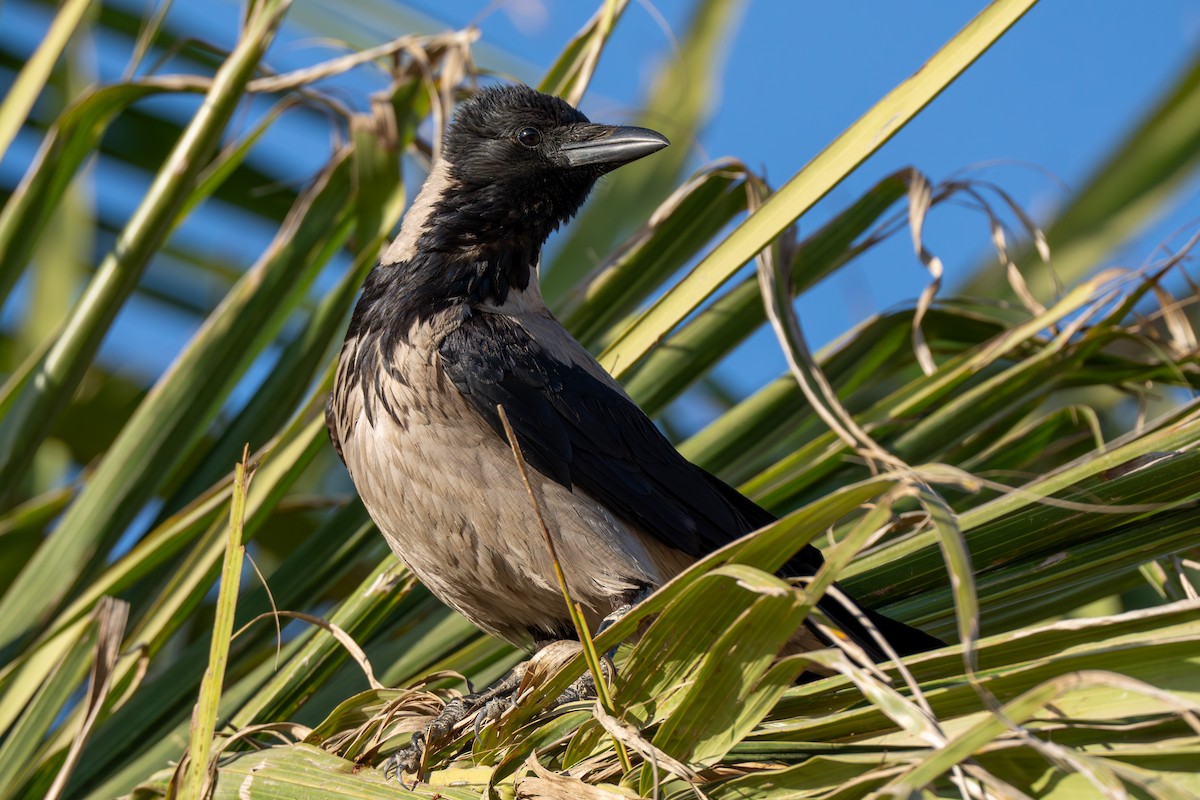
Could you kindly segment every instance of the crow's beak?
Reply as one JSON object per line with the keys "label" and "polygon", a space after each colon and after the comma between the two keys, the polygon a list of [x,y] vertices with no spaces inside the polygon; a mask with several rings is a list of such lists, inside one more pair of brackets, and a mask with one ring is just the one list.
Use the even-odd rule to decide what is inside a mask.
{"label": "crow's beak", "polygon": [[587,140],[566,143],[559,147],[559,153],[568,166],[575,167],[590,165],[601,165],[611,169],[634,161],[657,151],[669,145],[668,139],[661,134],[645,128],[621,126],[617,127],[596,125],[586,132],[591,135]]}

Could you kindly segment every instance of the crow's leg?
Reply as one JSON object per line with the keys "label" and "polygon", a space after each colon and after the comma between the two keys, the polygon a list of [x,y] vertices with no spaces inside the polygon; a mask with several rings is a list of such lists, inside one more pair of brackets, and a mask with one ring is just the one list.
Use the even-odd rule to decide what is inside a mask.
{"label": "crow's leg", "polygon": [[[474,715],[473,727],[477,737],[484,724],[498,718],[514,705],[530,667],[541,661],[548,662],[538,671],[555,671],[579,650],[579,643],[572,640],[544,643],[532,658],[515,666],[507,676],[484,692],[471,694],[452,700],[420,732],[414,733],[409,745],[388,758],[382,766],[386,777],[398,777],[402,773],[421,775],[425,754],[448,742],[453,736],[460,723]],[[585,672],[556,699],[552,708],[575,701],[593,699],[597,696],[595,684],[590,672]],[[606,678],[611,678],[611,663],[602,662],[602,669],[606,669]]]}
{"label": "crow's leg", "polygon": [[[518,664],[500,681],[484,692],[469,694],[449,701],[439,713],[420,731],[414,733],[408,746],[389,757],[382,766],[386,777],[399,777],[401,773],[420,774],[425,752],[444,743],[450,738],[456,726],[469,716],[490,708],[501,698],[512,696],[519,687],[530,661],[525,661]],[[496,713],[497,717],[508,706],[504,706]]]}

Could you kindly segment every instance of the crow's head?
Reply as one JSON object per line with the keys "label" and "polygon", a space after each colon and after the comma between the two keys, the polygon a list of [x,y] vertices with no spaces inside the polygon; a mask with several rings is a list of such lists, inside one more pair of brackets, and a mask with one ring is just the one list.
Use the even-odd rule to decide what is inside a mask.
{"label": "crow's head", "polygon": [[442,235],[439,250],[474,245],[483,247],[515,245],[539,247],[553,230],[576,213],[599,176],[669,145],[661,134],[642,128],[594,124],[565,101],[519,84],[486,88],[461,105],[446,134],[443,151],[445,183],[430,221]]}

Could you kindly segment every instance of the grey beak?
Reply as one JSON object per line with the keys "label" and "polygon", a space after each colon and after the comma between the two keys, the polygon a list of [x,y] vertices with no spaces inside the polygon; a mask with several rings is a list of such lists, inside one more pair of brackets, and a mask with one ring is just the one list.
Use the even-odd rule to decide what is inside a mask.
{"label": "grey beak", "polygon": [[604,130],[598,138],[564,144],[559,149],[559,153],[569,167],[578,167],[588,165],[605,165],[611,169],[631,162],[658,151],[670,144],[668,139],[661,134],[649,129],[625,126],[590,126]]}

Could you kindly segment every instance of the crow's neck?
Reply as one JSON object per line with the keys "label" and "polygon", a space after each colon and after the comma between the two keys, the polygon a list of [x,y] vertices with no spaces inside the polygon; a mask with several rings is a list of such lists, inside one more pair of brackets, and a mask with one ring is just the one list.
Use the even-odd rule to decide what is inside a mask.
{"label": "crow's neck", "polygon": [[404,340],[414,325],[454,308],[503,307],[525,294],[536,295],[536,270],[542,245],[559,222],[559,216],[536,202],[498,196],[488,187],[466,187],[453,176],[453,170],[444,159],[435,166],[406,215],[401,231],[367,279],[351,322],[350,335],[371,330]]}
{"label": "crow's neck", "polygon": [[524,244],[490,247],[473,246],[469,252],[447,252],[425,248],[422,235],[411,258],[393,265],[382,261],[368,276],[351,321],[349,335],[375,332],[395,341],[406,340],[413,327],[447,311],[459,308],[468,313],[477,308],[493,309],[518,304],[523,297],[539,297],[536,272],[541,244]]}
{"label": "crow's neck", "polygon": [[469,253],[443,252],[419,249],[413,260],[398,266],[394,279],[403,284],[403,292],[410,297],[416,310],[425,307],[438,310],[455,304],[468,307],[489,306],[505,306],[513,294],[526,292],[532,285],[536,286],[536,273],[540,252],[540,243],[511,245],[500,247],[472,247]]}
{"label": "crow's neck", "polygon": [[458,175],[453,165],[445,157],[436,163],[405,216],[400,232],[381,260],[383,265],[398,264],[425,256],[437,257],[448,262],[508,261],[520,253],[538,253],[550,234],[575,213],[587,195],[591,183],[548,178],[517,184],[501,181],[483,182]]}

